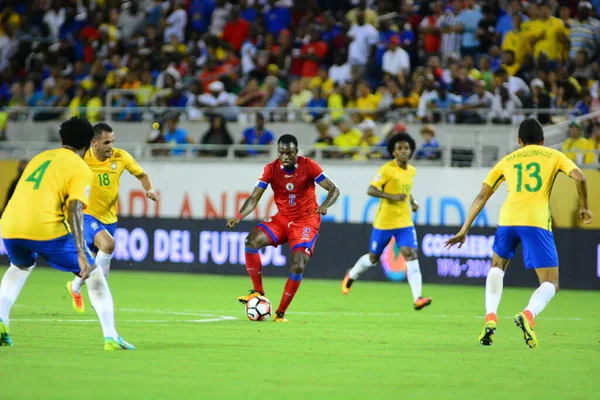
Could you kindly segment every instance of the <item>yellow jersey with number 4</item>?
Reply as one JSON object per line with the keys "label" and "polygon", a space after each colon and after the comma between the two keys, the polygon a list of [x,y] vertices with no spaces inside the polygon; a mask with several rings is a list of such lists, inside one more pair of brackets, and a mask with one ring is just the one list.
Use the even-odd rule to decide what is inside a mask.
{"label": "yellow jersey with number 4", "polygon": [[90,199],[89,207],[85,210],[85,214],[89,214],[105,224],[117,223],[117,206],[120,178],[125,169],[134,176],[138,176],[144,172],[141,167],[127,151],[115,148],[112,157],[104,161],[99,161],[94,155],[91,148],[85,155],[84,160],[92,171],[94,176]]}
{"label": "yellow jersey with number 4", "polygon": [[407,164],[407,169],[402,169],[394,159],[381,167],[371,183],[372,186],[386,193],[393,194],[406,194],[406,200],[401,202],[396,202],[385,199],[380,199],[380,204],[375,217],[373,225],[374,228],[385,230],[403,228],[413,226],[410,202],[410,195],[416,170],[413,166]]}
{"label": "yellow jersey with number 4", "polygon": [[529,226],[542,228],[551,231],[551,214],[549,204],[549,199],[554,182],[559,172],[563,172],[568,175],[578,167],[565,155],[557,150],[537,145],[528,145],[511,153],[498,162],[485,179],[484,183],[496,190],[503,181],[507,182],[508,196],[500,211],[499,226]]}
{"label": "yellow jersey with number 4", "polygon": [[26,239],[40,241],[52,240],[67,235],[70,231],[67,224],[67,212],[70,200],[78,200],[87,206],[92,184],[92,172],[80,156],[68,149],[62,148],[42,152],[34,157],[28,164],[16,187],[15,191],[4,212],[1,226],[3,239]]}

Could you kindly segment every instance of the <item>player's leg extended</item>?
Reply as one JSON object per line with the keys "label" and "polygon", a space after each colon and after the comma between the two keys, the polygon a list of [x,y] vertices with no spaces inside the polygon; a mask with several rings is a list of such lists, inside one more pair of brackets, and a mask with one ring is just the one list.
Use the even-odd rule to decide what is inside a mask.
{"label": "player's leg extended", "polygon": [[488,273],[486,280],[485,297],[486,318],[483,329],[478,338],[479,342],[483,345],[492,345],[494,340],[494,336],[497,324],[497,312],[502,295],[503,287],[503,277],[511,259],[501,257],[494,253],[492,259],[492,267]]}
{"label": "player's leg extended", "polygon": [[5,273],[0,284],[0,346],[12,346],[9,330],[9,317],[10,311],[25,283],[30,273],[33,269],[34,265],[27,267],[20,267],[12,264]]}
{"label": "player's leg extended", "polygon": [[379,263],[380,257],[385,248],[388,244],[393,236],[394,230],[381,230],[373,228],[371,233],[370,242],[369,253],[365,254],[359,258],[355,264],[346,274],[341,285],[341,290],[343,294],[347,295],[350,291],[352,285],[359,277],[363,273],[370,268],[375,266]]}
{"label": "player's leg extended", "polygon": [[290,275],[286,283],[279,307],[277,309],[274,320],[277,322],[286,322],[285,313],[293,299],[301,283],[304,270],[310,259],[310,255],[311,251],[310,248],[298,248],[292,252],[292,263]]}
{"label": "player's leg extended", "polygon": [[259,250],[271,244],[271,240],[264,231],[258,228],[254,228],[246,238],[245,241],[245,259],[247,272],[253,283],[253,288],[249,293],[249,294],[238,297],[238,300],[242,303],[246,303],[252,298],[260,295],[264,295],[264,290],[262,282],[262,267]]}
{"label": "player's leg extended", "polygon": [[407,279],[413,298],[415,310],[420,310],[432,303],[432,297],[422,297],[422,276],[419,265],[417,249],[413,247],[405,246],[399,248],[406,261],[407,269]]}

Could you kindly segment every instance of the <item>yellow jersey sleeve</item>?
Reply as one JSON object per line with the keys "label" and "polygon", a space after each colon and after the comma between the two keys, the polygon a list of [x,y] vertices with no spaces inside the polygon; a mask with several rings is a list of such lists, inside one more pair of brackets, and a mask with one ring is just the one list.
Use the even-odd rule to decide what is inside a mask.
{"label": "yellow jersey sleeve", "polygon": [[68,184],[67,189],[68,196],[66,201],[78,200],[83,203],[85,209],[89,204],[89,200],[93,178],[93,173],[86,164],[85,168],[79,168],[74,174]]}
{"label": "yellow jersey sleeve", "polygon": [[121,150],[122,155],[124,162],[125,169],[132,175],[136,177],[143,173],[144,171],[143,169],[131,155],[131,154],[124,150]]}
{"label": "yellow jersey sleeve", "polygon": [[483,183],[491,187],[494,192],[505,179],[504,172],[504,167],[505,163],[503,158],[501,161],[496,164],[488,174]]}
{"label": "yellow jersey sleeve", "polygon": [[373,179],[371,182],[371,185],[379,190],[383,190],[384,185],[388,182],[389,178],[389,174],[386,173],[387,169],[387,165],[383,165],[379,170],[377,174]]}
{"label": "yellow jersey sleeve", "polygon": [[563,153],[557,152],[558,156],[557,167],[558,170],[563,172],[567,175],[571,175],[570,174],[573,170],[578,169],[577,165]]}

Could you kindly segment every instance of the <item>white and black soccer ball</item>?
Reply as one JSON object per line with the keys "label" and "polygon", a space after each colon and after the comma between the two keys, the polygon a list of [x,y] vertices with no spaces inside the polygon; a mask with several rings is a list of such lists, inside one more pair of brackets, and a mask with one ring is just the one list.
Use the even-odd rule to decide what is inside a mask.
{"label": "white and black soccer ball", "polygon": [[248,318],[253,321],[264,321],[268,320],[271,316],[272,312],[272,307],[270,301],[266,297],[262,296],[258,296],[251,299],[246,303],[246,314]]}

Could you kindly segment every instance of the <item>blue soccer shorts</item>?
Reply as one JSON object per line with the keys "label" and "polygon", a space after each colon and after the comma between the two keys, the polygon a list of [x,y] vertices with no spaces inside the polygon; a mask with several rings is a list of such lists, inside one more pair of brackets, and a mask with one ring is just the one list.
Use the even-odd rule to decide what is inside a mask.
{"label": "blue soccer shorts", "polygon": [[381,255],[386,247],[394,236],[397,246],[402,247],[418,248],[418,243],[416,231],[414,226],[408,227],[395,229],[385,230],[374,228],[372,230],[370,241],[370,252],[377,255]]}
{"label": "blue soccer shorts", "polygon": [[552,232],[542,228],[527,226],[498,226],[495,237],[493,248],[494,253],[503,258],[508,259],[512,259],[519,244],[522,244],[524,261],[526,269],[553,267],[557,267],[559,264],[557,252]]}
{"label": "blue soccer shorts", "polygon": [[109,224],[104,224],[94,217],[88,214],[84,214],[84,235],[86,244],[90,250],[94,253],[98,253],[98,248],[94,244],[94,238],[100,231],[105,230],[114,238],[114,235],[117,228],[117,223]]}
{"label": "blue soccer shorts", "polygon": [[[62,271],[71,272],[78,274],[80,271],[78,260],[78,254],[74,238],[71,234],[69,234],[52,240],[40,241],[25,239],[3,239],[6,250],[11,263],[17,266],[31,266],[35,264],[38,255],[48,262],[51,267]],[[91,267],[94,265],[94,258],[90,251],[86,248],[86,254]]]}

